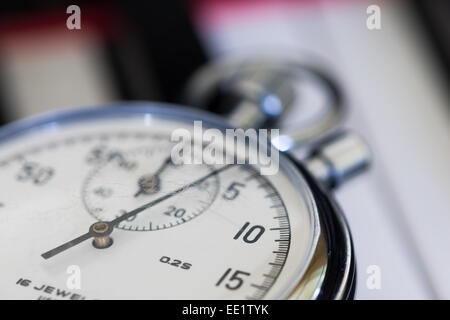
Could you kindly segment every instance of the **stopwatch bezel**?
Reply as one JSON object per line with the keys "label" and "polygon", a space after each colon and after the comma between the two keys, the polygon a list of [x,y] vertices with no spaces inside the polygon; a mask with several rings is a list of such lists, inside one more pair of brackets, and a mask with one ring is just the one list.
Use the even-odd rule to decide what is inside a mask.
{"label": "stopwatch bezel", "polygon": [[307,181],[313,193],[318,208],[320,219],[322,235],[326,246],[326,251],[322,254],[326,255],[326,269],[323,278],[314,298],[320,300],[328,300],[332,299],[341,300],[350,300],[354,298],[356,287],[356,280],[357,270],[352,237],[348,223],[342,210],[332,194],[326,189],[299,163],[290,156],[288,156],[296,165],[298,169]]}
{"label": "stopwatch bezel", "polygon": [[[107,118],[112,119],[115,117],[127,116],[134,117],[137,115],[150,115],[158,117],[186,122],[197,120],[202,120],[206,126],[224,130],[228,128],[234,128],[234,126],[228,123],[222,118],[211,113],[188,107],[172,104],[160,102],[134,101],[132,102],[117,102],[99,106],[85,107],[72,109],[70,108],[56,111],[52,111],[22,119],[15,121],[0,128],[0,146],[21,137],[29,135],[46,127],[52,130],[56,130],[65,125],[85,121],[92,121],[96,119]],[[308,208],[308,212],[310,216],[312,232],[310,241],[311,245],[305,261],[307,261],[290,285],[279,295],[279,299],[289,298],[294,289],[301,281],[315,253],[317,243],[321,233],[320,231],[321,225],[315,198],[305,178],[292,161],[292,160],[280,153],[279,163],[293,183],[298,186],[298,189],[301,193]]]}

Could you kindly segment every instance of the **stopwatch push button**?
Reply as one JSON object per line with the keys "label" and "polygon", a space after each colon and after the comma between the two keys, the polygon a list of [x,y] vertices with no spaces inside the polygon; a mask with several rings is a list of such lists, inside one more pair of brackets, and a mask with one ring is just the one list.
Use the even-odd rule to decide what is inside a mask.
{"label": "stopwatch push button", "polygon": [[345,132],[321,144],[312,152],[310,157],[306,160],[306,167],[316,179],[328,188],[335,188],[354,176],[365,170],[370,163],[371,158],[371,154],[368,146],[362,138],[354,133]]}

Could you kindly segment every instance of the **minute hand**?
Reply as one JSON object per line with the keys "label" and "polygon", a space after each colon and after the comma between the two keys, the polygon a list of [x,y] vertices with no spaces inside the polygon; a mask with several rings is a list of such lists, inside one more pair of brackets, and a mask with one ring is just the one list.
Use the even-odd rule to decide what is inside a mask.
{"label": "minute hand", "polygon": [[213,176],[217,175],[221,172],[226,170],[235,165],[234,164],[230,164],[215,170],[204,176],[171,192],[148,203],[145,204],[140,207],[126,213],[109,222],[113,226],[114,226],[127,219],[132,217],[149,208],[157,204],[166,200],[179,193],[183,192],[183,191],[199,184]]}

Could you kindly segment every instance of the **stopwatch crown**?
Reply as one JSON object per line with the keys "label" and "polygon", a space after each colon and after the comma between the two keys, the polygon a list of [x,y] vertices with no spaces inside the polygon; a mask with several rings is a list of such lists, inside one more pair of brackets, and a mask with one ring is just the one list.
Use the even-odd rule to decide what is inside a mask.
{"label": "stopwatch crown", "polygon": [[306,167],[316,178],[320,182],[327,187],[332,188],[336,188],[344,182],[363,171],[369,166],[371,159],[371,152],[366,142],[357,134],[350,132],[344,132],[321,143],[315,148],[306,162]]}

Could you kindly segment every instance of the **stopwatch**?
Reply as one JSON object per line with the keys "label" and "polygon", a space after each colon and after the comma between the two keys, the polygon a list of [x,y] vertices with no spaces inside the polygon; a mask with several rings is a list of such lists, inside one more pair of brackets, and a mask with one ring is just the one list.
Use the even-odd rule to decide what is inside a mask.
{"label": "stopwatch", "polygon": [[277,173],[264,175],[257,164],[244,163],[208,164],[200,162],[180,163],[173,161],[173,131],[181,129],[192,133],[195,121],[202,121],[203,130],[211,128],[224,132],[228,127],[220,118],[198,111],[160,103],[131,102],[95,108],[59,112],[19,121],[0,129],[0,280],[0,299],[288,299],[344,299],[353,297],[355,283],[355,261],[349,229],[344,217],[328,192],[318,180],[324,173],[324,163],[318,155],[306,165],[297,164],[290,156],[280,154]]}

